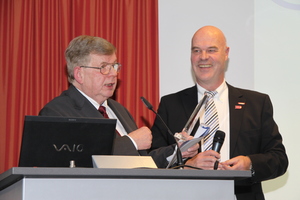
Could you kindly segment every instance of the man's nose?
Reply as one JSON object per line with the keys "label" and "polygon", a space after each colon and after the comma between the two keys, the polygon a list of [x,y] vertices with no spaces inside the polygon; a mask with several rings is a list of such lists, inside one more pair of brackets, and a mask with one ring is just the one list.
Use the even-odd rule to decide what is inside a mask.
{"label": "man's nose", "polygon": [[200,55],[200,59],[203,60],[204,60],[208,59],[208,55],[206,51],[202,51]]}

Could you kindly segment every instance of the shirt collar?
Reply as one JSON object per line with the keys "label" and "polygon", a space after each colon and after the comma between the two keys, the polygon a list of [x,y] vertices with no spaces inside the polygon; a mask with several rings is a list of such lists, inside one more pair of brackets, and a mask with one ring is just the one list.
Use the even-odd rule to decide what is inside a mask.
{"label": "shirt collar", "polygon": [[[223,100],[219,97],[224,96],[222,95],[227,88],[227,83],[226,85],[225,78],[222,83],[215,91],[217,91],[217,94],[215,95],[215,99],[221,100]],[[198,100],[199,100],[204,96],[204,92],[207,91],[206,89],[202,87],[197,83],[196,85],[197,85],[198,96]]]}
{"label": "shirt collar", "polygon": [[[75,87],[85,98],[87,98],[90,103],[98,110],[100,106],[100,104],[98,103],[93,99],[87,95],[79,89]],[[108,107],[107,102],[107,100],[106,100],[101,104],[105,107]]]}

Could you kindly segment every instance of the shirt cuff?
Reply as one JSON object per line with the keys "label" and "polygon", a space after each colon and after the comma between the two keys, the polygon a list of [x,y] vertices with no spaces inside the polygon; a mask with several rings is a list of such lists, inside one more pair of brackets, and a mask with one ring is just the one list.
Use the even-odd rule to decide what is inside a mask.
{"label": "shirt cuff", "polygon": [[134,145],[137,151],[138,149],[137,144],[135,142],[129,135],[124,135],[128,137],[129,137],[132,142]]}

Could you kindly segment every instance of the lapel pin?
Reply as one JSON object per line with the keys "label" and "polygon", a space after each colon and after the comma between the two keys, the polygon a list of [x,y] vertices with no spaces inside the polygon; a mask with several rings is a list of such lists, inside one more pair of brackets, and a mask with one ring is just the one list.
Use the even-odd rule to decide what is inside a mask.
{"label": "lapel pin", "polygon": [[242,109],[242,106],[240,105],[235,105],[235,109]]}

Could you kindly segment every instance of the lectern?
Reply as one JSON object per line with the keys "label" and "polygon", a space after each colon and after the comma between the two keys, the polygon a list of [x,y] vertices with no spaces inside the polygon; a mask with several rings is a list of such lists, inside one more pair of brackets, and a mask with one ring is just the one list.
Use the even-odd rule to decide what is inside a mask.
{"label": "lectern", "polygon": [[15,167],[5,172],[0,175],[0,200],[96,200],[100,199],[109,200],[116,200],[120,199],[125,200],[163,200],[176,199],[181,200],[186,199],[190,200],[197,199],[201,199],[234,200],[234,180],[246,178],[251,176],[250,171],[233,171],[211,170],[191,170],[169,169],[108,169],[86,168],[37,168]]}

